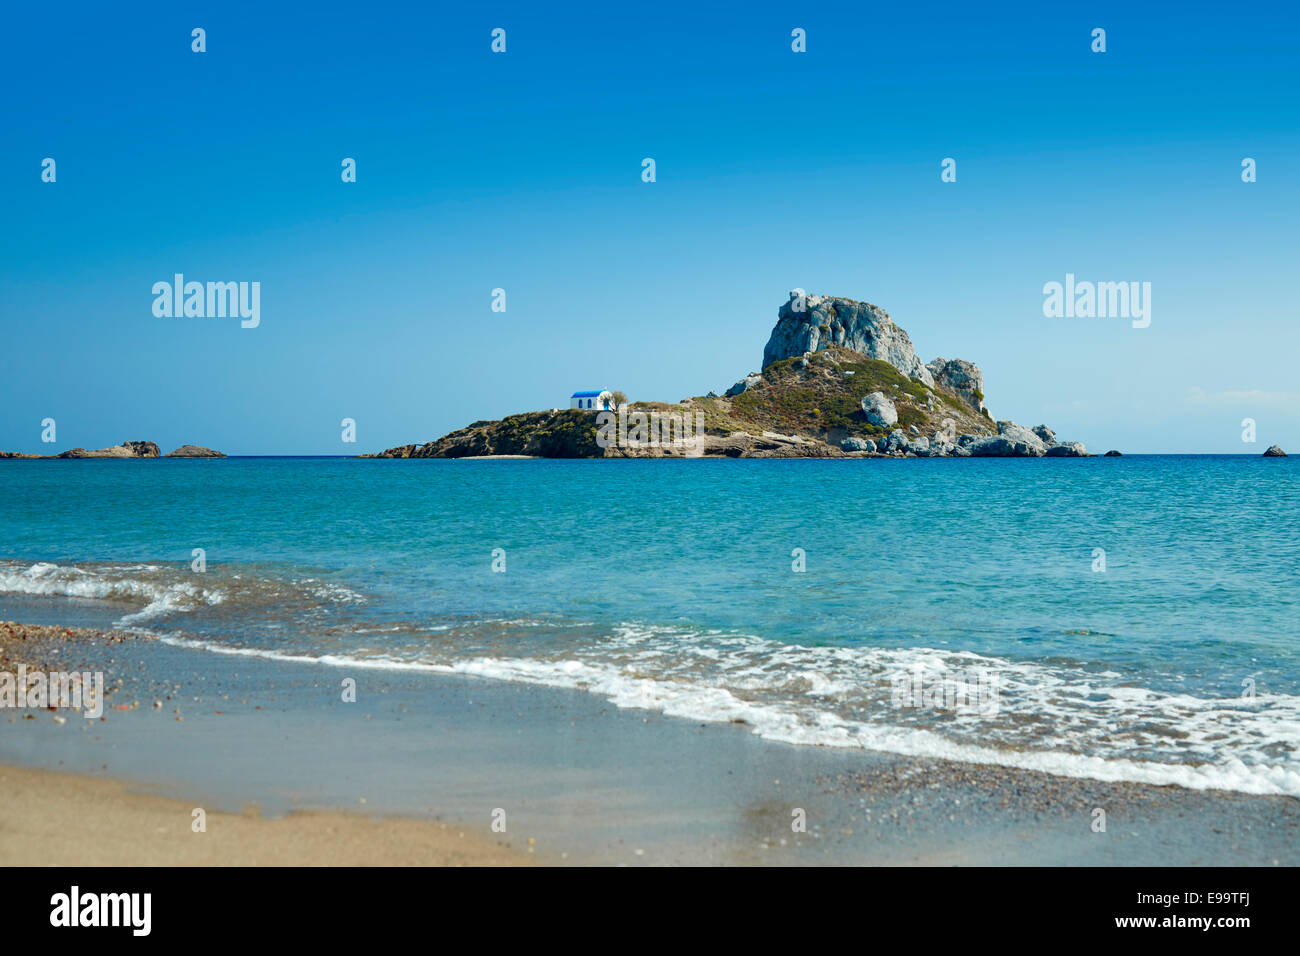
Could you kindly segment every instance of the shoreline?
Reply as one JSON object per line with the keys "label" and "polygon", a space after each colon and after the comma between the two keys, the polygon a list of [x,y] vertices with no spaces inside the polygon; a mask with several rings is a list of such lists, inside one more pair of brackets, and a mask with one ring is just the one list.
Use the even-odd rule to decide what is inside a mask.
{"label": "shoreline", "polygon": [[[124,703],[95,720],[0,713],[0,776],[19,776],[23,799],[9,802],[0,860],[32,859],[58,813],[83,813],[88,829],[65,846],[77,861],[165,863],[188,858],[234,862],[407,863],[698,864],[1075,865],[1300,865],[1300,799],[1051,776],[1043,772],[766,741],[741,726],[710,724],[616,707],[585,692],[450,675],[360,671],[218,654],[150,640],[112,641],[106,632],[83,629],[73,643],[84,666],[103,667]],[[189,838],[188,821],[173,815],[200,805],[231,839],[220,847],[174,849],[165,839]],[[133,827],[155,819],[164,832],[134,855],[111,838],[114,813]],[[369,849],[318,856],[344,837]],[[355,678],[358,704],[340,701],[340,681]],[[49,660],[41,641],[22,641],[34,660]],[[509,821],[504,835],[491,830],[498,809]],[[1106,813],[1107,832],[1092,830],[1097,808]],[[795,810],[806,815],[806,832],[791,829]],[[39,796],[59,793],[57,808]]]}

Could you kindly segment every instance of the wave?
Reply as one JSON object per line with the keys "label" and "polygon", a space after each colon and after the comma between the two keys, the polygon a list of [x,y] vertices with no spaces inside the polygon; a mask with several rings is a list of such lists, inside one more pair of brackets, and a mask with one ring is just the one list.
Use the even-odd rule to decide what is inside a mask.
{"label": "wave", "polygon": [[[877,647],[845,641],[831,645],[798,645],[725,630],[625,623],[610,627],[594,622],[501,615],[467,619],[397,621],[367,609],[368,596],[324,577],[273,573],[243,565],[211,569],[201,577],[175,565],[111,563],[76,565],[0,561],[0,592],[119,602],[129,606],[115,626],[151,630],[164,642],[213,652],[329,666],[454,674],[585,691],[615,704],[698,721],[746,724],[764,739],[792,744],[846,747],[1021,768],[1066,776],[1300,797],[1300,767],[1295,752],[1300,736],[1300,696],[1262,692],[1252,697],[1214,696],[1215,680],[1200,678],[1195,693],[1156,690],[1122,671],[1054,655],[1050,660],[1017,660],[928,647]],[[994,687],[993,706],[961,706],[957,691]],[[167,619],[187,614],[193,626],[172,634]],[[900,700],[900,691],[920,686],[920,700]]]}
{"label": "wave", "polygon": [[[687,633],[698,642],[701,633],[624,625],[602,643],[603,660],[569,657],[477,656],[436,660],[385,655],[295,653],[164,634],[163,642],[215,652],[345,668],[452,674],[578,690],[598,695],[621,708],[648,710],[700,722],[743,723],[764,739],[791,744],[857,748],[897,754],[1012,767],[1070,777],[1300,797],[1300,766],[1271,754],[1289,753],[1300,734],[1300,697],[1265,693],[1251,700],[1201,698],[1125,686],[1118,673],[1100,669],[1083,676],[1030,663],[927,648],[805,647],[710,631],[712,645],[683,641]],[[933,677],[976,669],[998,675],[1000,686],[998,713],[902,711],[890,701],[895,674],[916,674],[917,668]]]}
{"label": "wave", "polygon": [[138,605],[113,623],[117,627],[127,627],[169,616],[222,605],[278,607],[316,603],[326,605],[365,604],[365,595],[339,584],[310,577],[283,580],[231,571],[210,569],[201,576],[172,566],[142,563],[109,563],[64,565],[48,562],[32,563],[0,561],[0,593],[66,597]]}
{"label": "wave", "polygon": [[138,610],[124,615],[116,622],[116,626],[126,626],[170,614],[190,611],[197,607],[218,605],[225,599],[222,591],[189,582],[167,580],[163,567],[144,564],[111,566],[95,569],[41,562],[26,566],[0,562],[0,592],[45,596],[57,596],[144,604]]}

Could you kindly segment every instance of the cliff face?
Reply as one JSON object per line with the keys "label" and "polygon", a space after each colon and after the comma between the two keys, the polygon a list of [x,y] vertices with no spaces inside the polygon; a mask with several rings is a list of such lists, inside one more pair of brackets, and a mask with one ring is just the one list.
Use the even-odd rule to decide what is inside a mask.
{"label": "cliff face", "polygon": [[844,298],[803,294],[802,290],[794,290],[778,312],[778,321],[770,336],[763,355],[763,368],[777,361],[835,347],[840,347],[889,364],[907,376],[932,388],[935,384],[932,373],[916,355],[908,334],[893,322],[887,313],[873,305]]}
{"label": "cliff face", "polygon": [[947,389],[958,396],[977,414],[989,415],[984,401],[982,372],[974,363],[960,359],[949,360],[939,357],[927,364],[936,384]]}

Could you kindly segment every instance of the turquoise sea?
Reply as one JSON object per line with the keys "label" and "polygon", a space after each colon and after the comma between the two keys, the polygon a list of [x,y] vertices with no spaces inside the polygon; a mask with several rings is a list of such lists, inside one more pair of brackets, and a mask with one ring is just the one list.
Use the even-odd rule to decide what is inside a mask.
{"label": "turquoise sea", "polygon": [[1300,795],[1300,462],[1249,456],[1130,456],[1086,459],[479,461],[301,459],[0,461],[0,617],[143,629],[204,652],[312,659],[324,667],[422,669],[583,689],[619,704],[705,721],[737,722],[776,742],[882,750],[1042,769],[1057,774]]}

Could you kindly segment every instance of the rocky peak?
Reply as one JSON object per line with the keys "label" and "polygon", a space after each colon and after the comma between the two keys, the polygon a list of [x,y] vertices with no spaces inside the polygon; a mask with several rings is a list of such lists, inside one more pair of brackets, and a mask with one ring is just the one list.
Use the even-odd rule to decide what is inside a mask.
{"label": "rocky peak", "polygon": [[778,310],[778,320],[764,350],[763,369],[776,361],[838,346],[890,364],[907,376],[933,388],[935,383],[931,372],[916,355],[908,334],[893,322],[887,313],[873,305],[844,298],[812,295],[797,289],[790,292],[790,299]]}

